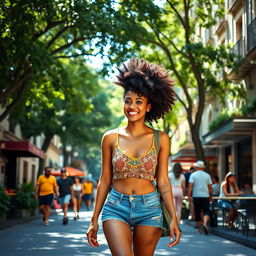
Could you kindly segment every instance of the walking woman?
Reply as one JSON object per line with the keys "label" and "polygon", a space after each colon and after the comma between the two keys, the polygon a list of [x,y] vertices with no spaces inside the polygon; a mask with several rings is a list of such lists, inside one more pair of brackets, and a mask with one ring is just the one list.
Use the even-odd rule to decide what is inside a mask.
{"label": "walking woman", "polygon": [[183,173],[181,172],[183,171],[180,163],[175,163],[174,168],[173,166],[173,171],[170,175],[170,180],[172,188],[174,200],[174,203],[178,220],[179,222],[181,218],[181,212],[183,197],[184,196],[186,192],[186,188],[185,177]]}
{"label": "walking woman", "polygon": [[[162,233],[163,217],[160,206],[159,195],[154,185],[155,181],[161,194],[167,209],[172,218],[170,226],[170,235],[171,241],[167,246],[171,247],[179,243],[181,234],[175,212],[171,187],[168,176],[169,137],[163,132],[157,132],[145,124],[157,120],[170,111],[174,100],[173,82],[168,76],[167,71],[160,66],[151,64],[141,59],[133,59],[128,63],[123,65],[119,72],[117,84],[123,87],[124,91],[123,102],[123,110],[128,122],[125,127],[109,131],[104,134],[102,141],[102,173],[99,181],[95,205],[90,225],[86,233],[89,244],[93,247],[100,246],[97,240],[98,224],[98,218],[102,209],[102,216],[103,230],[112,254],[116,256],[152,256]],[[106,202],[105,201],[109,191],[112,186],[111,191]]]}
{"label": "walking woman", "polygon": [[74,216],[74,220],[77,220],[79,218],[79,214],[81,202],[82,194],[83,193],[82,190],[82,184],[80,183],[80,179],[79,177],[75,177],[74,180],[73,188],[74,190],[74,199],[73,206]]}
{"label": "walking woman", "polygon": [[[224,197],[239,196],[243,194],[243,192],[239,190],[238,185],[237,187],[235,176],[232,172],[228,172],[225,176],[224,180],[221,184],[220,193],[220,197]],[[231,200],[219,199],[218,202],[218,206],[228,212],[227,224],[229,229],[233,228],[233,224],[235,220],[237,217],[237,212],[238,204],[235,202],[233,202],[237,200]]]}

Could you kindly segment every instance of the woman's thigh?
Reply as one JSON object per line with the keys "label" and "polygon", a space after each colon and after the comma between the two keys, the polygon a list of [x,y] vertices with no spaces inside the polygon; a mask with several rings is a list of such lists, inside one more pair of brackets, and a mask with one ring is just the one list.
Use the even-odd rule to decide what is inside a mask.
{"label": "woman's thigh", "polygon": [[133,235],[133,240],[134,256],[150,256],[154,255],[155,248],[160,238],[162,233],[162,229],[160,228],[149,226],[137,225],[134,230]]}
{"label": "woman's thigh", "polygon": [[132,234],[131,230],[130,225],[126,223],[116,219],[110,219],[103,222],[103,230],[109,246],[112,256],[133,256],[132,247]]}

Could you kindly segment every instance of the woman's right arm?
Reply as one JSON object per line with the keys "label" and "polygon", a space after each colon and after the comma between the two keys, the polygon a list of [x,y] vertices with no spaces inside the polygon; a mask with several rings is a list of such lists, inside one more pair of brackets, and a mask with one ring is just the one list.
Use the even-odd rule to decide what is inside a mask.
{"label": "woman's right arm", "polygon": [[222,186],[223,191],[226,197],[227,195],[227,197],[238,196],[242,194],[238,192],[234,193],[231,193],[227,192],[227,186],[225,182]]}
{"label": "woman's right arm", "polygon": [[107,133],[103,136],[102,141],[102,170],[101,174],[97,188],[97,192],[94,209],[93,214],[90,225],[86,233],[89,244],[93,247],[95,247],[99,246],[98,242],[97,241],[98,223],[98,219],[104,203],[108,194],[112,181],[112,161],[111,156],[112,154],[113,136],[110,132],[110,134]]}

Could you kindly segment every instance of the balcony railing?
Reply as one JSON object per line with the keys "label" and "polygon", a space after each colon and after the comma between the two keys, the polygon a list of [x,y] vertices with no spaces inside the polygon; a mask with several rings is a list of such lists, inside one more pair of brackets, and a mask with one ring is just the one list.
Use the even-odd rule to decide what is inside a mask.
{"label": "balcony railing", "polygon": [[237,60],[239,61],[243,59],[245,54],[244,43],[244,37],[241,37],[237,42],[232,49],[232,53],[236,55],[237,56]]}
{"label": "balcony railing", "polygon": [[248,52],[253,49],[256,45],[256,18],[248,25],[247,30],[247,50]]}

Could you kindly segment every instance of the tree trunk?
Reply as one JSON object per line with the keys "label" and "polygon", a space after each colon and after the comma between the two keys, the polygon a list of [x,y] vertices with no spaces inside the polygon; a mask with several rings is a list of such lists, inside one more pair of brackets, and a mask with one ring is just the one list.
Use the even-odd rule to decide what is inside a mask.
{"label": "tree trunk", "polygon": [[64,168],[66,166],[68,166],[69,154],[69,153],[66,149],[66,144],[63,144],[63,164]]}
{"label": "tree trunk", "polygon": [[[41,148],[44,152],[45,153],[46,153],[48,149],[52,139],[54,135],[50,133],[46,134],[45,135],[45,139]],[[45,160],[41,158],[39,160],[39,165],[38,176],[42,174],[45,166]]]}
{"label": "tree trunk", "polygon": [[[23,83],[16,95],[16,96],[10,104],[6,107],[5,108],[4,112],[0,115],[0,122],[2,122],[10,113],[17,105],[25,92],[29,86],[29,81],[27,81]],[[2,104],[3,108],[5,107]]]}
{"label": "tree trunk", "polygon": [[194,127],[190,127],[190,128],[192,139],[193,144],[194,144],[196,156],[197,158],[197,160],[201,160],[205,162],[206,162],[205,160],[205,156],[203,147],[200,139],[199,130],[195,129],[192,128]]}

